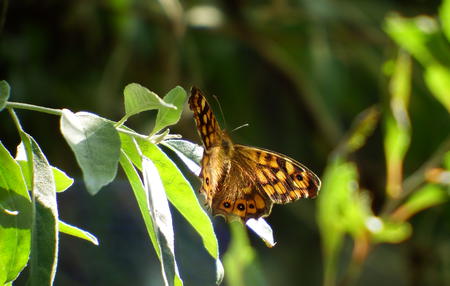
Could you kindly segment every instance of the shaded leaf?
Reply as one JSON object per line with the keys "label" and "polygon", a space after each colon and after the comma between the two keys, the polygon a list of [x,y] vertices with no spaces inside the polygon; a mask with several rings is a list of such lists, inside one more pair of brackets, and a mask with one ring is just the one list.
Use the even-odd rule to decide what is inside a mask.
{"label": "shaded leaf", "polygon": [[59,232],[63,233],[83,239],[88,241],[94,244],[95,245],[99,245],[98,239],[93,235],[90,233],[75,226],[69,224],[60,220],[59,221]]}
{"label": "shaded leaf", "polygon": [[185,140],[167,140],[160,143],[175,152],[179,158],[183,161],[190,171],[194,173],[197,176],[199,176],[201,171],[200,162],[202,158],[203,154],[203,147]]}
{"label": "shaded leaf", "polygon": [[21,173],[21,169],[3,145],[0,142],[0,286],[15,279],[26,265],[30,254],[32,210],[31,201],[27,191],[26,186]]}
{"label": "shaded leaf", "polygon": [[6,105],[7,100],[9,99],[10,93],[10,87],[8,83],[4,80],[3,80],[1,81],[0,82],[0,111],[2,111]]}
{"label": "shaded leaf", "polygon": [[350,229],[363,231],[364,219],[361,223],[361,216],[354,217],[348,214],[359,212],[356,210],[352,211],[348,208],[356,207],[353,204],[355,200],[353,198],[358,189],[357,174],[356,167],[351,163],[338,160],[333,160],[328,166],[324,173],[321,193],[318,199],[318,213],[317,218],[322,240],[322,246],[324,258],[324,285],[335,285],[337,264],[337,260],[343,241],[344,235]]}
{"label": "shaded leaf", "polygon": [[56,274],[58,251],[58,215],[56,199],[55,185],[51,168],[46,158],[33,138],[22,131],[20,135],[27,154],[27,161],[32,163],[32,168],[29,169],[32,171],[33,184],[32,188],[34,208],[32,228],[31,247],[31,257],[29,265],[30,269],[29,271],[30,275],[29,284],[33,286],[36,285],[52,285]]}
{"label": "shaded leaf", "polygon": [[181,116],[183,109],[187,96],[185,90],[179,86],[177,86],[170,91],[164,96],[163,100],[167,103],[172,105],[176,107],[176,109],[171,107],[161,106],[158,111],[157,115],[154,129],[151,134],[154,134],[166,127],[174,124],[178,122]]}
{"label": "shaded leaf", "polygon": [[60,124],[61,132],[74,153],[78,163],[83,171],[83,177],[88,190],[91,194],[95,194],[104,186],[109,183],[115,178],[120,154],[120,139],[118,133],[112,124],[107,120],[90,113],[84,112],[79,112],[75,114],[68,110],[64,109]]}
{"label": "shaded leaf", "polygon": [[229,224],[231,232],[231,241],[228,250],[224,255],[223,259],[225,268],[227,274],[225,278],[227,285],[245,286],[246,285],[268,285],[267,281],[264,277],[264,274],[259,263],[256,252],[251,245],[245,228],[241,222],[233,222]]}

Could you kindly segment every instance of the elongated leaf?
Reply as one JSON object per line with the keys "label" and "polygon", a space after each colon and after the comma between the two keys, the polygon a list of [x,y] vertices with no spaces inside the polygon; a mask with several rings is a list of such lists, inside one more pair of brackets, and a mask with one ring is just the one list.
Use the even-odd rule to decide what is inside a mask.
{"label": "elongated leaf", "polygon": [[1,81],[0,82],[0,111],[3,110],[6,105],[7,100],[9,99],[10,93],[10,87],[8,83],[4,80],[3,80]]}
{"label": "elongated leaf", "polygon": [[[223,277],[221,269],[221,264],[219,260],[218,245],[211,222],[208,216],[201,207],[190,185],[176,166],[158,147],[150,142],[142,140],[137,140],[143,155],[151,159],[157,168],[159,172],[169,200],[201,236],[204,246],[211,256],[216,259],[217,269],[217,279],[219,284]],[[130,140],[125,140],[122,147],[127,154],[136,154],[136,151],[132,144],[129,144]],[[133,164],[139,167],[142,163],[139,156],[134,155],[130,158],[133,162]]]}
{"label": "elongated leaf", "polygon": [[20,134],[27,153],[27,161],[32,163],[32,168],[33,186],[32,188],[34,208],[33,216],[31,250],[30,271],[30,277],[29,281],[30,285],[52,285],[56,273],[58,250],[58,215],[56,199],[55,185],[51,168],[41,150],[33,138],[22,131]]}
{"label": "elongated leaf", "polygon": [[[146,88],[136,83],[131,83],[126,86],[124,90],[125,117],[126,118],[144,111],[162,108],[163,107],[170,108],[175,110],[176,108],[174,105],[167,103],[163,100],[156,94],[150,91]],[[125,120],[121,120],[122,123]]]}
{"label": "elongated leaf", "polygon": [[166,103],[170,104],[176,107],[176,109],[171,108],[164,106],[160,107],[157,115],[154,129],[151,134],[154,134],[166,127],[174,124],[178,122],[181,116],[182,110],[183,112],[183,107],[187,97],[186,92],[183,88],[178,86],[173,89],[167,93],[167,94],[163,99]]}
{"label": "elongated leaf", "polygon": [[154,223],[150,213],[148,202],[148,195],[146,190],[139,176],[127,154],[122,150],[120,159],[120,163],[126,175],[134,193],[136,199],[148,233],[152,244],[159,258],[161,255],[161,251],[157,240],[157,236],[154,229]]}
{"label": "elongated leaf", "polygon": [[144,187],[148,194],[148,202],[151,216],[154,222],[154,227],[161,252],[160,260],[161,260],[163,278],[166,285],[174,285],[183,284],[179,276],[178,269],[175,257],[174,242],[174,236],[172,218],[165,190],[157,169],[150,159],[144,157],[142,161],[142,171],[144,179]]}
{"label": "elongated leaf", "polygon": [[88,241],[94,244],[95,245],[99,245],[98,239],[93,235],[90,233],[75,226],[69,224],[60,220],[59,221],[59,233],[63,233],[83,239]]}
{"label": "elongated leaf", "polygon": [[4,146],[0,142],[0,286],[15,279],[26,265],[30,254],[32,210],[31,201],[27,191],[25,183],[22,176],[20,167],[14,160]]}
{"label": "elongated leaf", "polygon": [[60,127],[63,135],[74,153],[78,163],[83,171],[83,176],[88,190],[91,194],[95,194],[104,186],[109,183],[115,178],[120,154],[120,139],[118,134],[112,123],[96,115],[85,112],[79,112],[74,115],[71,111],[64,109],[61,118]]}

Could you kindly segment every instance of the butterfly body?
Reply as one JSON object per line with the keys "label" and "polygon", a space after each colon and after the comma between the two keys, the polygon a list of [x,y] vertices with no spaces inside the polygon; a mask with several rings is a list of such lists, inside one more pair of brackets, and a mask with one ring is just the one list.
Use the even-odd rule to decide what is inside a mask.
{"label": "butterfly body", "polygon": [[201,192],[206,196],[206,204],[212,211],[213,215],[220,215],[227,219],[237,219],[243,221],[253,218],[265,217],[270,214],[273,203],[284,204],[302,198],[312,198],[317,196],[320,186],[320,180],[314,173],[298,162],[284,155],[268,150],[233,143],[228,134],[221,129],[209,105],[199,89],[193,87],[189,101],[190,108],[194,111],[194,118],[204,146],[204,151],[201,163],[202,168],[200,176],[202,180]]}

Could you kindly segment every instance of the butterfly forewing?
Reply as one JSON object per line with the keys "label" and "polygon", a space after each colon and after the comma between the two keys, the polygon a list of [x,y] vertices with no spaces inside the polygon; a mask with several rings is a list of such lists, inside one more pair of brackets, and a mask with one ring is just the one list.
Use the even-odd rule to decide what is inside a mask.
{"label": "butterfly forewing", "polygon": [[192,87],[191,91],[191,95],[189,99],[189,104],[190,108],[194,113],[194,117],[197,127],[198,132],[202,140],[204,146],[207,151],[213,146],[218,146],[221,140],[220,139],[222,133],[223,133],[206,99],[198,88]]}

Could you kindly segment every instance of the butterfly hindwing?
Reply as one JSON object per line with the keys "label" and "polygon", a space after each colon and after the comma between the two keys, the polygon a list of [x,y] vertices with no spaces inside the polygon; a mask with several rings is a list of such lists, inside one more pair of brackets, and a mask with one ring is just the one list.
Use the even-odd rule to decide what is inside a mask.
{"label": "butterfly hindwing", "polygon": [[303,165],[296,161],[284,155],[263,149],[235,144],[235,151],[242,160],[247,160],[253,162],[246,165],[254,166],[250,172],[254,174],[254,180],[257,186],[267,194],[272,200],[275,203],[283,204],[303,198],[312,198],[316,197],[320,188],[320,180],[315,174]]}

